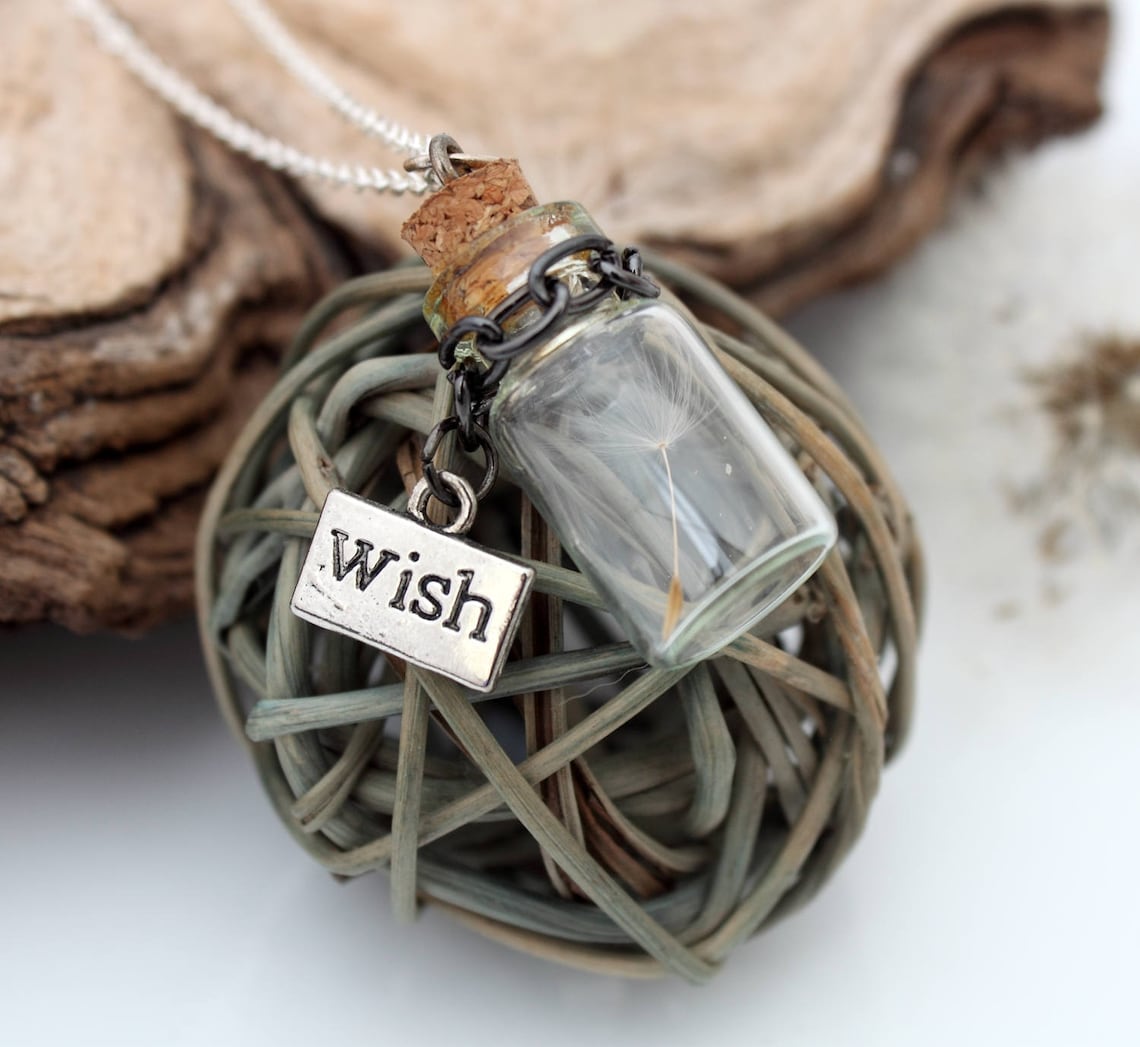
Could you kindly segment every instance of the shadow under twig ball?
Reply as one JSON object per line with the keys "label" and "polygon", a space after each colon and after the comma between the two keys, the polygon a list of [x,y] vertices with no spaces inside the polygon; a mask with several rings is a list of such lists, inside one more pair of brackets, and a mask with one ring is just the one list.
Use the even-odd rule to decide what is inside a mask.
{"label": "shadow under twig ball", "polygon": [[[878,787],[881,768],[905,737],[911,713],[922,558],[906,504],[848,401],[813,359],[748,303],[688,269],[647,254],[648,269],[703,316],[725,367],[787,444],[837,517],[841,540],[814,578],[752,632],[688,671],[647,668],[623,639],[590,585],[562,559],[549,529],[506,476],[480,508],[474,541],[535,562],[536,586],[504,674],[490,695],[480,695],[293,616],[288,604],[325,495],[336,486],[400,507],[416,477],[423,436],[451,406],[420,310],[428,271],[404,267],[347,283],[313,311],[289,352],[280,381],[250,419],[211,492],[198,542],[198,595],[203,642],[218,702],[234,730],[246,740],[278,815],[311,856],[339,877],[386,869],[395,912],[409,918],[420,901],[436,904],[491,938],[537,955],[603,973],[708,979],[735,945],[813,896],[857,838]],[[454,451],[453,469],[478,468]]]}

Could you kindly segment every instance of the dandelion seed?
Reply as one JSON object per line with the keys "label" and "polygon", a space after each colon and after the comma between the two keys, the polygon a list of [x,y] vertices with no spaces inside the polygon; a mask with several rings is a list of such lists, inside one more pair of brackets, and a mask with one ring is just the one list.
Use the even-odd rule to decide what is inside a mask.
{"label": "dandelion seed", "polygon": [[670,452],[683,438],[697,428],[715,410],[686,360],[667,351],[640,354],[630,361],[632,373],[626,376],[622,391],[622,411],[619,417],[606,419],[606,440],[597,450],[604,459],[640,454],[659,455],[664,466],[671,531],[672,572],[667,589],[661,639],[667,639],[678,623],[685,604],[681,574],[680,541],[677,497]]}
{"label": "dandelion seed", "polygon": [[621,395],[622,412],[619,416],[607,419],[606,441],[598,451],[605,456],[642,452],[656,452],[661,446],[672,447],[701,424],[715,409],[687,361],[664,349],[660,352],[636,354],[627,361],[631,367],[622,384]]}

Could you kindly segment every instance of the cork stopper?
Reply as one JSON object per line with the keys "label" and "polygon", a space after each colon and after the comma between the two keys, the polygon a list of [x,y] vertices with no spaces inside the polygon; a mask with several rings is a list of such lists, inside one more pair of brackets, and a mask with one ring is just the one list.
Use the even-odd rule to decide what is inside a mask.
{"label": "cork stopper", "polygon": [[447,183],[424,202],[405,223],[401,231],[403,239],[416,251],[437,277],[463,246],[517,214],[538,204],[516,160],[500,159],[488,163]]}

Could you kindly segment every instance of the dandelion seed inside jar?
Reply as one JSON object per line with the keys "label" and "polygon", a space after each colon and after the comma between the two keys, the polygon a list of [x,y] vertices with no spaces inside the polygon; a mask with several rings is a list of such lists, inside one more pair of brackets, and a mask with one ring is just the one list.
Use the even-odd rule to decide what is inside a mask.
{"label": "dandelion seed inside jar", "polygon": [[[526,349],[498,365],[505,373],[490,407],[490,433],[503,467],[535,503],[578,568],[590,579],[635,646],[654,666],[681,666],[705,658],[758,623],[812,574],[836,539],[834,519],[778,438],[723,369],[688,311],[675,300],[624,292],[608,280],[596,246],[566,254],[560,245],[607,243],[592,220],[577,203],[537,204],[513,161],[497,161],[445,185],[410,218],[404,233],[436,273],[423,310],[435,333],[442,337],[462,318],[494,316],[509,340],[526,342]],[[490,357],[499,349],[476,336],[472,344]],[[534,262],[555,257],[535,279]]]}

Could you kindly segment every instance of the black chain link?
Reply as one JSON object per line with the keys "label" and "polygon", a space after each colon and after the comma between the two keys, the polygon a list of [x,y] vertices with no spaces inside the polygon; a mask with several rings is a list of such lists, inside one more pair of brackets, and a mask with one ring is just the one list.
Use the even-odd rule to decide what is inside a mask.
{"label": "black chain link", "polygon": [[444,419],[434,427],[426,439],[421,455],[424,476],[434,496],[450,508],[456,508],[459,503],[457,496],[442,480],[434,463],[434,458],[444,437],[451,432],[456,432],[460,443],[466,451],[483,450],[485,464],[483,476],[476,491],[476,497],[479,501],[491,491],[497,477],[498,461],[489,434],[483,424],[474,421],[470,427],[470,438],[465,438],[462,429],[462,423],[457,413]]}
{"label": "black chain link", "polygon": [[[563,316],[579,314],[615,291],[623,299],[633,296],[656,298],[661,293],[658,285],[643,275],[640,253],[630,247],[619,253],[613,242],[599,234],[583,234],[554,245],[537,257],[529,269],[526,283],[500,303],[488,316],[470,315],[459,320],[441,337],[438,352],[441,365],[447,370],[455,391],[455,413],[437,424],[428,436],[421,456],[424,473],[434,497],[454,509],[459,500],[441,481],[433,460],[444,435],[455,431],[461,447],[469,453],[482,449],[487,464],[476,495],[481,500],[490,490],[497,474],[497,459],[486,428],[491,402],[512,359],[534,346]],[[595,285],[575,295],[567,284],[551,271],[567,257],[590,251],[587,267],[598,277]],[[540,309],[539,317],[514,335],[508,335],[503,325],[517,312],[532,305]],[[457,347],[468,338],[474,351],[490,364],[485,367],[472,356],[457,362]]]}

